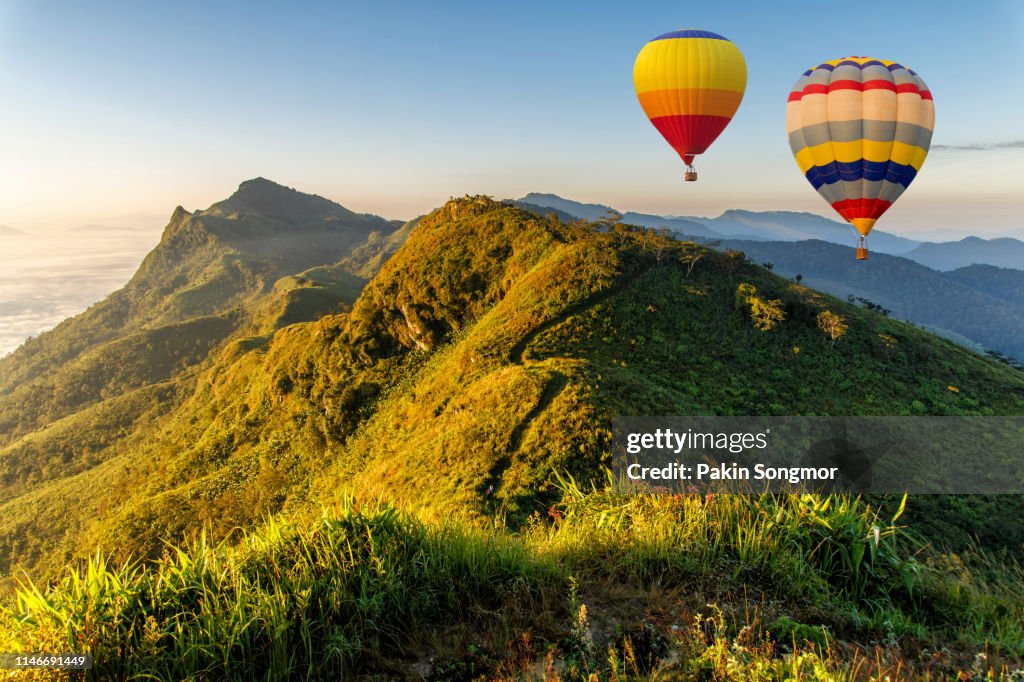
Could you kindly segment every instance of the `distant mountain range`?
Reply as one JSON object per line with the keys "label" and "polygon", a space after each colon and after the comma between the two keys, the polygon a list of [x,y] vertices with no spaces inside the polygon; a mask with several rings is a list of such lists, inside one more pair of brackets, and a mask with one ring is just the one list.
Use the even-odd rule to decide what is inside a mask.
{"label": "distant mountain range", "polygon": [[[513,202],[525,208],[535,207],[558,209],[564,216],[579,219],[595,220],[606,216],[610,213],[618,213],[613,207],[597,204],[586,204],[565,199],[552,194],[531,193]],[[676,232],[689,235],[715,238],[723,236],[700,221],[684,217],[668,217],[632,212],[626,212],[622,214],[624,222],[649,227],[666,227]]]}
{"label": "distant mountain range", "polygon": [[[663,216],[632,212],[622,213],[624,222],[645,227],[659,228],[664,227],[682,235],[712,239],[740,239],[748,241],[798,241],[816,239],[850,247],[855,241],[850,225],[805,212],[728,210],[716,218],[680,216]],[[950,270],[974,264],[985,264],[1018,269],[1024,268],[1024,241],[1011,238],[986,239],[974,237],[948,242],[923,242],[876,230],[871,233],[869,241],[871,252],[900,255],[937,270]],[[606,216],[610,212],[619,212],[609,206],[577,202],[553,194],[531,193],[512,202],[525,208],[556,209],[561,215],[592,220]]]}
{"label": "distant mountain range", "polygon": [[16,236],[28,234],[16,228],[10,226],[4,225],[0,225],[0,236]]}
{"label": "distant mountain range", "polygon": [[[654,228],[666,227],[681,236],[742,251],[758,263],[769,263],[777,273],[790,278],[800,274],[803,284],[842,297],[861,297],[892,311],[895,315],[976,350],[992,350],[1024,360],[1024,268],[1024,255],[1024,242],[1010,238],[986,240],[972,236],[956,242],[924,243],[885,233],[871,232],[872,258],[865,262],[853,259],[852,240],[849,226],[810,213],[729,210],[716,218],[665,217],[635,213],[623,213],[623,222]],[[531,193],[512,203],[541,212],[555,208],[559,215],[592,220],[606,216],[615,209],[605,205],[580,203],[549,194]]]}
{"label": "distant mountain range", "polygon": [[902,255],[937,270],[951,270],[977,264],[997,266],[1005,268],[1024,269],[1024,242],[1013,238],[1005,238],[985,239],[972,236],[953,242],[923,242],[912,250]]}

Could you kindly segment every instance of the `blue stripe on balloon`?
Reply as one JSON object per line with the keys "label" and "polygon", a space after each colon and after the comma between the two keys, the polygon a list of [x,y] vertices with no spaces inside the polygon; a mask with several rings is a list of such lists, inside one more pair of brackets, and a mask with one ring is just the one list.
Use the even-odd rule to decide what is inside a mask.
{"label": "blue stripe on balloon", "polygon": [[856,181],[860,180],[875,181],[887,180],[892,183],[908,187],[916,176],[917,171],[910,165],[904,165],[888,162],[876,162],[864,160],[852,162],[831,162],[823,166],[812,166],[804,175],[816,190],[825,184],[830,184],[840,181]]}
{"label": "blue stripe on balloon", "polygon": [[709,31],[688,29],[686,30],[678,30],[660,35],[652,40],[659,40],[677,38],[703,38],[724,40],[728,40],[720,35]]}

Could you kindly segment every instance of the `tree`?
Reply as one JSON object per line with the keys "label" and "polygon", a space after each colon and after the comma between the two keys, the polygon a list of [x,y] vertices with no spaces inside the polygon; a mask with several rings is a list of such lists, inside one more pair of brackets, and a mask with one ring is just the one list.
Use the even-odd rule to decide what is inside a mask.
{"label": "tree", "polygon": [[796,283],[799,285],[802,281],[803,277],[802,274],[797,273],[794,278]]}
{"label": "tree", "polygon": [[848,330],[848,326],[846,318],[827,310],[817,314],[817,324],[819,328],[824,334],[830,338],[831,342],[830,346],[834,347],[835,342],[844,336]]}
{"label": "tree", "polygon": [[679,245],[680,251],[679,260],[686,268],[686,277],[689,278],[692,272],[699,261],[704,258],[706,251],[702,249],[692,242],[684,242]]}
{"label": "tree", "polygon": [[777,299],[771,300],[766,300],[756,296],[750,299],[751,316],[755,327],[762,331],[770,331],[779,325],[785,318],[785,314],[782,301]]}
{"label": "tree", "polygon": [[756,328],[762,331],[770,331],[779,325],[785,318],[785,314],[782,301],[777,299],[769,300],[757,296],[757,290],[752,284],[742,283],[737,288],[735,302],[737,308],[749,308],[750,314]]}
{"label": "tree", "polygon": [[737,288],[734,304],[737,309],[745,309],[749,304],[751,297],[755,296],[757,291],[755,287],[748,283],[741,283]]}

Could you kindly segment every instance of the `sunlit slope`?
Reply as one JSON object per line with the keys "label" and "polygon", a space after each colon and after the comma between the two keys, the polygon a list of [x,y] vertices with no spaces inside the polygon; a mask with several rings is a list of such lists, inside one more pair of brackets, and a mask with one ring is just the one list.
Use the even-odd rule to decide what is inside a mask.
{"label": "sunlit slope", "polygon": [[[405,243],[363,290],[349,311],[231,342],[200,367],[187,399],[164,420],[93,468],[5,503],[0,524],[4,562],[21,561],[45,571],[57,558],[89,551],[97,545],[135,555],[161,552],[160,538],[176,538],[208,524],[218,536],[280,510],[300,515],[336,498],[345,490],[395,500],[431,519],[457,515],[472,519],[501,510],[514,522],[549,504],[551,470],[562,467],[584,477],[596,472],[607,455],[609,418],[613,414],[1014,414],[1024,413],[1024,374],[907,325],[800,287],[746,261],[741,254],[714,252],[649,232],[617,225],[567,224],[476,196],[451,202],[418,223]],[[761,301],[778,301],[785,318],[769,331],[756,328],[749,303],[737,298],[741,284],[753,287]],[[817,314],[827,310],[844,317],[850,330],[833,344],[817,326]]]}

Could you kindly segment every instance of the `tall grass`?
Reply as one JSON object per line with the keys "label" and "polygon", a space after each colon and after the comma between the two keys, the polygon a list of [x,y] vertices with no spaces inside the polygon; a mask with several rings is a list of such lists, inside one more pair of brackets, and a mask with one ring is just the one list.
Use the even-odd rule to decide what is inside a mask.
{"label": "tall grass", "polygon": [[91,651],[97,663],[98,680],[136,678],[178,680],[198,676],[205,679],[315,679],[378,665],[389,656],[399,656],[403,644],[422,631],[455,621],[471,624],[524,599],[543,600],[545,585],[556,586],[562,574],[551,562],[534,558],[522,544],[465,527],[428,528],[388,505],[359,506],[349,499],[338,509],[306,528],[274,519],[235,548],[208,542],[204,536],[170,551],[152,566],[108,565],[101,555],[89,561],[82,571],[71,571],[58,587],[44,591],[26,581],[13,608],[4,611],[0,648],[7,650],[60,651]]}
{"label": "tall grass", "polygon": [[[887,515],[847,496],[616,495],[604,488],[585,489],[567,476],[560,476],[563,500],[515,534],[496,525],[488,531],[457,522],[430,526],[387,504],[357,504],[350,497],[315,521],[299,525],[275,518],[234,545],[210,543],[204,535],[167,551],[158,562],[112,565],[98,555],[47,589],[25,580],[14,603],[0,611],[0,651],[92,651],[96,664],[94,679],[340,679],[372,671],[402,678],[425,653],[459,660],[454,668],[434,662],[433,678],[495,676],[510,679],[628,679],[677,675],[697,679],[856,679],[897,669],[901,663],[867,661],[860,643],[912,636],[941,645],[958,642],[975,653],[990,645],[1011,657],[1024,655],[1021,627],[1024,579],[1019,569],[1000,571],[923,550],[896,522],[902,507]],[[692,589],[725,602],[747,603],[746,593],[765,595],[772,609],[744,616],[738,606],[725,613],[716,607],[685,613],[667,602],[656,616],[614,595],[652,587],[676,595]],[[801,613],[828,613],[831,624],[842,622],[851,641],[837,654],[827,623],[800,623]],[[621,623],[617,631],[595,625],[594,619]]]}
{"label": "tall grass", "polygon": [[618,579],[645,579],[655,575],[671,575],[678,579],[715,573],[748,583],[753,576],[762,583],[780,586],[791,597],[840,597],[858,601],[871,597],[912,596],[919,565],[912,555],[922,544],[898,524],[906,498],[889,517],[848,495],[623,495],[613,492],[614,486],[584,490],[568,475],[557,476],[564,495],[558,522],[547,527],[546,545],[570,557],[580,570],[594,570]]}

